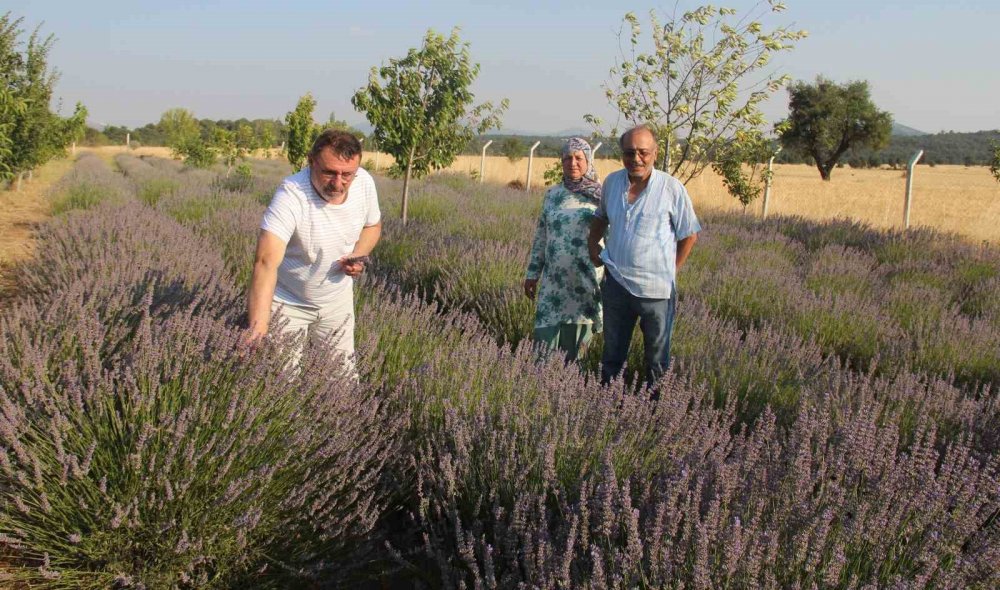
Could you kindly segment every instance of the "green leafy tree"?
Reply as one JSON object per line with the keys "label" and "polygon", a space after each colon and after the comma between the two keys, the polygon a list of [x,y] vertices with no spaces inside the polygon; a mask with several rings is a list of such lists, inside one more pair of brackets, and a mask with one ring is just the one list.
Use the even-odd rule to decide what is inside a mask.
{"label": "green leafy tree", "polygon": [[1000,144],[993,144],[992,149],[993,150],[991,163],[990,164],[990,170],[994,177],[1000,182]]}
{"label": "green leafy tree", "polygon": [[563,170],[561,161],[556,161],[549,166],[544,172],[543,177],[544,183],[547,187],[561,183],[563,179]]}
{"label": "green leafy tree", "polygon": [[176,153],[201,140],[201,126],[198,120],[192,112],[183,108],[174,108],[166,111],[161,115],[158,126],[164,137],[167,146],[172,148]]}
{"label": "green leafy tree", "polygon": [[784,147],[809,155],[815,163],[823,180],[829,181],[833,169],[844,154],[853,148],[868,148],[876,151],[888,145],[892,130],[892,115],[885,111],[879,111],[871,99],[867,81],[854,81],[841,85],[819,76],[814,84],[798,82],[788,87],[790,117],[781,123],[785,128],[780,134],[780,141]]}
{"label": "green leafy tree", "polygon": [[479,74],[480,66],[471,61],[467,43],[461,41],[456,27],[447,38],[429,29],[420,48],[412,48],[405,57],[390,59],[388,64],[371,70],[368,85],[355,93],[351,101],[356,109],[364,113],[373,127],[372,137],[380,148],[395,158],[393,172],[403,176],[402,221],[407,222],[408,194],[411,177],[419,178],[431,171],[448,166],[465,145],[476,135],[500,126],[500,119],[509,104],[505,98],[496,109],[489,101],[473,107],[474,96],[469,87]]}
{"label": "green leafy tree", "polygon": [[515,163],[523,158],[524,154],[527,150],[525,144],[518,138],[514,137],[510,137],[502,140],[500,147],[500,152],[506,156],[510,162]]}
{"label": "green leafy tree", "polygon": [[760,197],[771,177],[772,173],[768,171],[765,163],[774,153],[771,142],[756,130],[744,130],[737,133],[731,142],[720,147],[712,164],[713,168],[722,178],[727,191],[742,204],[744,215],[750,204]]}
{"label": "green leafy tree", "polygon": [[288,113],[285,119],[288,130],[288,137],[286,147],[287,158],[294,170],[301,170],[305,163],[308,152],[319,131],[313,120],[313,112],[317,103],[310,92],[300,98],[294,110]]}
{"label": "green leafy tree", "polygon": [[20,26],[24,19],[14,17],[8,12],[0,17],[0,178],[7,180],[16,177],[19,181],[23,174],[53,158],[63,155],[68,145],[81,137],[85,128],[86,110],[81,103],[77,105],[73,116],[66,119],[49,110],[58,73],[49,69],[48,58],[54,39],[51,35],[43,37],[37,28],[32,32],[22,50]]}
{"label": "green leafy tree", "polygon": [[[770,1],[758,4],[742,17],[733,9],[706,5],[679,15],[675,12],[661,19],[654,10],[650,12],[649,38],[646,42],[640,19],[632,12],[626,13],[619,36],[621,52],[604,87],[607,99],[629,125],[646,124],[655,131],[661,143],[660,152],[664,156],[663,168],[685,182],[699,175],[711,164],[714,153],[737,137],[739,132],[764,129],[765,121],[759,105],[789,81],[789,77],[766,70],[775,53],[792,49],[793,43],[805,37],[805,31],[779,27],[769,30],[761,22],[765,16],[785,10],[783,3]],[[599,129],[604,125],[599,117],[587,114],[584,118]],[[603,136],[617,136],[620,129],[616,126]]]}

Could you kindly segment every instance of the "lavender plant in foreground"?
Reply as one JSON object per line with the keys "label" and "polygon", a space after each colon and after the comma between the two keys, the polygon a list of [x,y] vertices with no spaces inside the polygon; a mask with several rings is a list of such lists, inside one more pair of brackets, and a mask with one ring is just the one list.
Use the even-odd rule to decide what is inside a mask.
{"label": "lavender plant in foreground", "polygon": [[83,292],[67,290],[44,308],[26,302],[7,315],[0,326],[0,533],[6,562],[2,576],[40,588],[285,587],[297,579],[332,580],[365,563],[379,539],[373,532],[386,495],[378,485],[382,464],[394,453],[398,420],[387,416],[369,388],[338,378],[328,350],[311,349],[301,373],[287,371],[288,356],[280,346],[248,350],[239,345],[242,333],[197,312],[196,305],[178,309],[166,319],[155,319],[150,290],[131,314],[143,318],[126,346],[110,350],[104,343],[116,329],[100,321]]}

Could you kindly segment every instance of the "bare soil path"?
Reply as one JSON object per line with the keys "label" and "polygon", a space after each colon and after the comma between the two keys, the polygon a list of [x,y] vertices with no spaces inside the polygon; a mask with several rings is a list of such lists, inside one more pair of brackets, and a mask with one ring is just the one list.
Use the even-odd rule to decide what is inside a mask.
{"label": "bare soil path", "polygon": [[72,168],[73,162],[72,158],[63,158],[48,163],[36,170],[32,179],[23,181],[20,191],[0,189],[0,302],[9,299],[16,284],[13,274],[13,268],[17,263],[30,257],[34,251],[34,233],[37,227],[51,216],[51,206],[48,193],[52,185],[56,182]]}

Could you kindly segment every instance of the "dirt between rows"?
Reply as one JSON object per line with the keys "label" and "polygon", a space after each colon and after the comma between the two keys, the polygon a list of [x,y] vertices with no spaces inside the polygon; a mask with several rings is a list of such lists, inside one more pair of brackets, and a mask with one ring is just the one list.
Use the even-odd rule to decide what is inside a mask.
{"label": "dirt between rows", "polygon": [[17,284],[14,273],[14,269],[18,263],[33,256],[35,246],[34,237],[36,229],[51,217],[51,206],[48,193],[52,185],[72,168],[72,159],[66,158],[47,163],[34,173],[30,180],[25,179],[19,191],[0,187],[0,308],[15,294]]}

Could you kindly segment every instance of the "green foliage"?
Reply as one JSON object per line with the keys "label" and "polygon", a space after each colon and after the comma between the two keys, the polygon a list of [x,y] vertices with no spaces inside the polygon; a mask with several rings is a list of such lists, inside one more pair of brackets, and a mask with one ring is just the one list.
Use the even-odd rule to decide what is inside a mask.
{"label": "green foliage", "polygon": [[177,155],[184,155],[183,150],[200,141],[201,135],[201,128],[198,120],[191,111],[183,108],[173,108],[162,114],[158,125],[163,134],[167,146],[172,148]]}
{"label": "green foliage", "polygon": [[786,127],[779,133],[783,147],[804,152],[813,158],[823,180],[829,180],[832,170],[844,154],[853,147],[865,146],[878,150],[888,144],[892,128],[892,115],[885,111],[879,111],[871,99],[867,81],[855,81],[840,85],[819,76],[814,84],[798,82],[788,88],[790,117],[780,124]]}
{"label": "green foliage", "polygon": [[372,136],[381,149],[394,157],[396,172],[404,171],[402,214],[404,224],[407,218],[408,190],[411,177],[419,178],[431,171],[448,166],[459,152],[475,135],[500,126],[500,117],[509,104],[505,98],[496,109],[489,101],[473,107],[474,96],[469,87],[479,74],[479,65],[472,63],[467,43],[461,41],[455,28],[447,38],[431,30],[427,31],[420,49],[411,48],[405,57],[390,59],[389,65],[371,69],[368,85],[355,93],[351,100],[356,109],[364,113],[374,128]]}
{"label": "green foliage", "polygon": [[992,160],[990,166],[990,170],[994,177],[1000,182],[1000,144],[993,144],[993,153]]}
{"label": "green foliage", "polygon": [[561,183],[563,178],[563,171],[561,162],[559,161],[553,163],[546,169],[543,176],[545,185],[548,186],[555,185]]}
{"label": "green foliage", "polygon": [[65,119],[49,109],[57,74],[48,68],[48,57],[54,40],[52,36],[42,37],[38,28],[32,32],[22,50],[20,25],[23,19],[13,17],[9,12],[0,17],[0,180],[8,180],[14,176],[31,170],[53,158],[62,155],[69,144],[83,137],[87,112],[82,104],[77,104],[73,115]]}
{"label": "green foliage", "polygon": [[[711,164],[712,154],[729,142],[735,132],[760,130],[766,122],[758,106],[788,81],[789,77],[763,71],[775,53],[792,49],[792,43],[805,37],[807,32],[779,27],[767,31],[760,19],[768,13],[784,11],[784,4],[769,1],[763,9],[760,2],[747,15],[737,16],[736,10],[706,5],[680,15],[670,13],[662,24],[655,11],[650,11],[649,42],[645,41],[639,18],[632,12],[626,13],[619,37],[623,49],[611,73],[611,80],[604,85],[607,99],[630,125],[645,123],[656,131],[660,141],[665,170],[685,182],[697,176]],[[584,118],[597,127],[603,125],[599,117],[588,115]],[[606,135],[617,135],[617,128]]]}
{"label": "green foliage", "polygon": [[515,163],[523,158],[526,148],[525,144],[518,137],[508,137],[501,142],[500,147],[500,152],[507,157],[510,162]]}
{"label": "green foliage", "polygon": [[217,159],[217,154],[214,147],[199,137],[195,137],[186,141],[182,144],[174,147],[175,154],[184,158],[185,165],[196,168],[205,169],[209,168],[214,165]]}
{"label": "green foliage", "polygon": [[313,111],[317,103],[310,93],[307,93],[299,99],[295,109],[287,114],[285,119],[288,130],[288,138],[286,148],[287,158],[293,169],[297,171],[303,168],[309,150],[319,131],[313,120]]}
{"label": "green foliage", "polygon": [[772,174],[766,168],[765,161],[772,156],[771,143],[758,131],[739,131],[731,141],[720,148],[712,165],[714,170],[721,176],[728,192],[742,204],[745,212],[747,207],[761,195]]}

